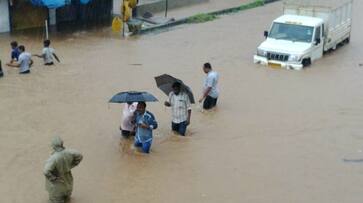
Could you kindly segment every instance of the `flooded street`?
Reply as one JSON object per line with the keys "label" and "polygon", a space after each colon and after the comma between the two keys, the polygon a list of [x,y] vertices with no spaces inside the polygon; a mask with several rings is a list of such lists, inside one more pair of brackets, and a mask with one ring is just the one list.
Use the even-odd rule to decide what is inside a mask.
{"label": "flooded street", "polygon": [[[84,159],[80,166],[73,170],[75,181],[72,203],[138,203],[142,202],[163,203],[217,203],[224,202],[273,203],[358,203],[362,201],[363,175],[363,163],[347,163],[342,160],[351,155],[360,157],[359,150],[363,150],[363,82],[362,78],[363,68],[359,64],[363,63],[363,23],[360,19],[363,2],[355,0],[352,43],[328,55],[303,71],[276,70],[253,64],[252,57],[258,45],[263,39],[263,31],[268,29],[272,20],[282,14],[282,3],[275,3],[259,8],[232,15],[224,16],[215,21],[202,24],[184,25],[167,32],[125,39],[108,34],[109,28],[92,32],[79,32],[52,39],[54,47],[62,62],[52,67],[44,67],[41,60],[34,58],[35,63],[29,75],[18,75],[17,70],[5,67],[5,77],[0,79],[0,190],[0,202],[9,203],[39,202],[46,203],[48,197],[44,187],[43,165],[51,152],[50,145],[51,139],[55,134],[63,137],[66,147],[77,149],[83,153]],[[187,137],[178,137],[170,133],[170,111],[162,105],[167,98],[156,86],[154,76],[167,73],[181,79],[193,89],[198,99],[201,94],[203,78],[202,64],[208,60],[221,75],[220,84],[221,94],[218,108],[215,112],[201,113],[197,105],[193,106],[192,121]],[[147,108],[154,113],[159,123],[150,155],[146,156],[135,153],[127,142],[121,142],[119,129],[122,106],[106,103],[114,94],[127,90],[146,90],[157,96],[160,102],[149,104]],[[20,36],[16,39],[34,54],[42,49],[41,36]],[[0,36],[0,56],[3,62],[8,60],[8,42],[16,37]]]}

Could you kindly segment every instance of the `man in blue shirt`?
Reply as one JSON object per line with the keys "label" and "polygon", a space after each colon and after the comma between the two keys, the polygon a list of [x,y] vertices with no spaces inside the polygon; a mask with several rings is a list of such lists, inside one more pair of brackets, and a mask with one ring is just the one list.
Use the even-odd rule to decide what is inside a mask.
{"label": "man in blue shirt", "polygon": [[134,144],[136,148],[137,147],[141,148],[144,153],[149,153],[150,151],[151,146],[153,138],[152,130],[157,129],[158,125],[153,114],[147,111],[146,110],[146,103],[144,102],[139,102],[137,106],[137,108],[135,112],[135,118],[134,122],[136,127],[135,142]]}
{"label": "man in blue shirt", "polygon": [[20,52],[18,48],[18,43],[15,41],[14,41],[10,43],[12,51],[11,52],[11,59],[10,63],[12,63],[18,61],[19,59]]}

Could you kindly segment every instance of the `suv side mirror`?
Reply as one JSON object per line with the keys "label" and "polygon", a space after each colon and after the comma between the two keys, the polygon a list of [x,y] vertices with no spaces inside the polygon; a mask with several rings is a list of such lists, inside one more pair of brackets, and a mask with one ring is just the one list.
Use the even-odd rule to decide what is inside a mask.
{"label": "suv side mirror", "polygon": [[315,45],[319,45],[321,43],[321,39],[320,38],[316,39],[315,44]]}
{"label": "suv side mirror", "polygon": [[267,32],[269,31],[264,31],[264,37],[267,38],[269,33]]}

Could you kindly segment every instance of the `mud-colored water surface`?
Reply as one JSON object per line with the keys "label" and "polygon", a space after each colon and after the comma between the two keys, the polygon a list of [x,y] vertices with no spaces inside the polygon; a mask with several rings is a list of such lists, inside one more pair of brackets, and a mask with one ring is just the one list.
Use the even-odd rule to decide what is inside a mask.
{"label": "mud-colored water surface", "polygon": [[[257,46],[263,40],[262,31],[268,28],[271,20],[281,14],[282,4],[276,3],[238,14],[222,17],[215,21],[203,24],[182,26],[170,31],[133,38],[123,39],[108,34],[108,28],[90,32],[81,32],[53,38],[53,46],[63,62],[53,67],[45,67],[36,59],[30,75],[19,76],[14,69],[6,68],[6,76],[0,80],[0,203],[47,202],[47,194],[44,189],[43,165],[51,151],[49,145],[52,136],[59,135],[64,138],[66,146],[80,150],[84,155],[84,161],[74,170],[75,186],[72,203],[113,203],[124,202],[183,203],[187,202],[230,203],[244,202],[253,203],[279,202],[290,203],[358,203],[362,201],[363,175],[363,164],[359,162],[344,162],[346,156],[363,149],[363,79],[362,37],[363,26],[360,20],[363,2],[355,1],[353,34],[351,43],[326,56],[308,69],[301,71],[274,70],[252,64],[252,56]],[[170,113],[162,104],[167,97],[156,88],[153,77],[163,73],[168,73],[180,78],[194,89],[195,94],[199,96],[204,75],[200,65],[209,60],[221,76],[221,95],[218,108],[215,112],[201,113],[194,105],[191,125],[187,137],[183,138],[172,135],[169,130]],[[134,152],[130,147],[130,142],[121,141],[118,129],[121,113],[121,106],[107,103],[108,99],[118,91],[131,90],[147,90],[158,97],[161,102],[149,104],[148,109],[154,113],[161,126],[156,132],[151,155],[145,156]],[[41,49],[41,38],[26,35],[0,37],[1,48],[0,56],[3,61],[8,58],[8,41],[15,38],[26,46],[33,53]]]}

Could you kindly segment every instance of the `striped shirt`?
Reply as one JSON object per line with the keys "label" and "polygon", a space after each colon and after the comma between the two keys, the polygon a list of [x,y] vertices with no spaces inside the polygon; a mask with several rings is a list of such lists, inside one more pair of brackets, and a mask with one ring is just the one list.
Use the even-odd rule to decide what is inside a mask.
{"label": "striped shirt", "polygon": [[182,122],[187,121],[188,117],[188,110],[191,110],[191,104],[190,100],[188,96],[185,92],[181,92],[177,95],[173,92],[172,91],[169,95],[169,103],[171,104],[172,118],[172,122],[177,124]]}

